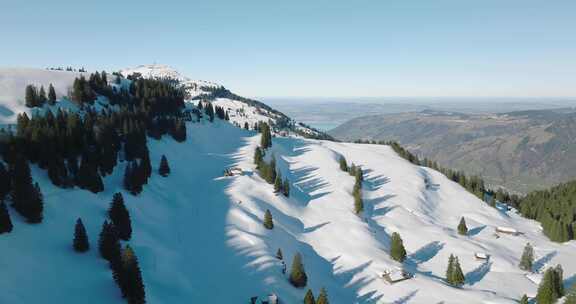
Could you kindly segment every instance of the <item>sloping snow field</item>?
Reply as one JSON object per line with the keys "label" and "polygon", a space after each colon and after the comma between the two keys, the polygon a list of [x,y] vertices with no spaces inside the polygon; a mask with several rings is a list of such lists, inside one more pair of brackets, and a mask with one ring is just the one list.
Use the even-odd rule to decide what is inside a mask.
{"label": "sloping snow field", "polygon": [[[329,142],[291,137],[275,137],[266,157],[276,156],[279,171],[292,182],[290,198],[274,194],[273,188],[257,175],[253,161],[254,150],[260,141],[260,135],[217,119],[213,122],[187,122],[188,140],[179,144],[167,136],[160,140],[148,139],[154,173],[163,154],[167,156],[172,172],[166,179],[155,173],[137,198],[123,191],[122,180],[126,163],[120,163],[111,176],[105,177],[105,192],[96,194],[76,189],[60,189],[51,184],[45,171],[33,168],[34,179],[40,183],[45,199],[44,223],[29,225],[10,208],[14,229],[12,233],[0,235],[0,303],[123,303],[106,262],[97,255],[98,236],[113,194],[121,191],[132,216],[133,237],[130,243],[139,258],[145,282],[148,303],[248,303],[250,297],[276,293],[284,303],[301,303],[306,289],[296,289],[289,284],[275,253],[281,247],[289,271],[293,255],[301,252],[308,276],[308,285],[317,295],[322,286],[327,289],[331,303],[514,303],[523,293],[535,295],[539,277],[519,270],[517,265],[524,245],[529,242],[534,245],[536,254],[535,271],[540,272],[559,263],[563,265],[566,287],[576,281],[576,242],[552,243],[543,236],[538,223],[521,218],[513,211],[492,208],[436,171],[413,165],[396,155],[389,146]],[[392,232],[400,232],[408,253],[404,268],[416,277],[391,285],[380,278],[382,272],[402,267],[388,256],[389,238]],[[365,170],[363,192],[365,211],[361,216],[354,214],[352,192],[354,178],[339,169],[338,160],[341,155]],[[443,279],[450,253],[458,256],[466,277],[466,284],[461,288],[449,287]],[[82,218],[90,237],[91,251],[79,255],[72,250],[73,225],[78,216]],[[273,214],[275,229],[267,230],[261,224],[266,208]],[[468,236],[459,236],[456,229],[461,216],[465,217],[470,232]],[[245,171],[241,176],[223,177],[223,169],[236,165]],[[497,226],[513,228],[524,234],[515,236],[494,232]],[[244,109],[248,116],[230,120],[256,122],[251,109]],[[227,100],[219,100],[224,106],[241,109],[243,105]],[[473,255],[478,252],[491,255],[488,261],[477,260]]]}

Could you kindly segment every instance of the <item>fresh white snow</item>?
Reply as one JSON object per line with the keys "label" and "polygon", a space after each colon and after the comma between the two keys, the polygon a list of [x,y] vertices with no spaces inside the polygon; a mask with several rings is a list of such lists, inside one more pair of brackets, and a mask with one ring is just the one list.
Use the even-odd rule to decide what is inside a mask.
{"label": "fresh white snow", "polygon": [[[534,246],[536,257],[534,269],[538,274],[548,267],[562,264],[567,287],[576,280],[576,242],[552,243],[543,235],[538,223],[521,217],[514,212],[492,208],[438,172],[411,164],[398,156],[387,146],[330,142],[290,137],[275,137],[266,157],[275,156],[281,173],[291,181],[290,199],[275,194],[272,187],[259,177],[252,162],[255,147],[259,144],[260,136],[217,119],[213,122],[187,123],[188,141],[179,144],[167,136],[160,141],[149,139],[151,158],[155,172],[161,156],[166,154],[173,172],[166,179],[155,173],[140,196],[135,197],[121,190],[125,163],[120,163],[112,175],[105,178],[105,192],[95,194],[77,189],[60,189],[51,184],[45,171],[33,167],[34,179],[40,183],[45,199],[45,222],[35,225],[26,224],[10,207],[14,228],[12,233],[0,235],[1,260],[0,303],[123,303],[106,263],[97,253],[97,238],[113,193],[121,191],[132,216],[133,238],[130,243],[139,258],[145,282],[148,303],[247,303],[250,297],[276,293],[283,303],[301,303],[306,289],[293,289],[282,272],[282,262],[275,258],[276,249],[281,248],[289,271],[294,253],[301,252],[310,284],[316,296],[322,286],[327,289],[331,303],[513,303],[524,294],[535,295],[540,276],[526,273],[517,267],[524,246],[528,241]],[[408,253],[404,267],[414,278],[389,285],[381,276],[386,271],[403,267],[388,256],[389,238],[392,232],[400,232]],[[352,193],[354,178],[339,169],[338,160],[341,155],[363,168],[365,175],[363,191],[365,212],[359,216],[354,214]],[[466,277],[466,284],[461,288],[449,287],[443,280],[450,253],[458,256]],[[77,217],[82,217],[90,238],[91,250],[86,254],[76,254],[71,247],[74,224]],[[214,103],[250,114],[234,116],[233,122],[255,122],[266,117],[241,102],[221,99]],[[275,229],[267,230],[261,224],[266,208],[273,214]],[[44,84],[51,82],[61,91],[71,84],[72,77],[58,85],[57,76],[46,76]],[[467,221],[469,236],[459,236],[456,228],[462,215]],[[224,177],[223,170],[233,167],[242,169],[243,175]],[[508,227],[523,234],[495,234],[496,227]],[[26,110],[12,102],[1,100],[4,106],[15,111]],[[474,253],[490,255],[489,260],[477,260]],[[26,80],[39,79],[35,71]],[[11,96],[22,94],[10,89]],[[11,74],[1,69],[0,75]],[[20,85],[22,93],[27,82]]]}

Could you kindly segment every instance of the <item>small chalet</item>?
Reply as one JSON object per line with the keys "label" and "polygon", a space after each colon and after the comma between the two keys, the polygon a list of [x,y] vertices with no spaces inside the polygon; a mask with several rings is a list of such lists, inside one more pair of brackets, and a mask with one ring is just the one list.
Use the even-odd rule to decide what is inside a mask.
{"label": "small chalet", "polygon": [[515,235],[520,235],[521,233],[517,230],[513,228],[509,227],[505,227],[500,226],[496,227],[495,232],[498,233],[508,234]]}
{"label": "small chalet", "polygon": [[490,255],[487,254],[482,252],[476,252],[475,255],[474,255],[477,260],[489,260],[490,256]]}
{"label": "small chalet", "polygon": [[384,271],[381,277],[390,284],[394,284],[402,281],[410,279],[414,277],[414,275],[402,269],[402,270],[396,269],[398,270],[388,270]]}
{"label": "small chalet", "polygon": [[236,167],[232,167],[224,170],[224,176],[236,176],[241,175],[243,174],[243,170],[240,168]]}

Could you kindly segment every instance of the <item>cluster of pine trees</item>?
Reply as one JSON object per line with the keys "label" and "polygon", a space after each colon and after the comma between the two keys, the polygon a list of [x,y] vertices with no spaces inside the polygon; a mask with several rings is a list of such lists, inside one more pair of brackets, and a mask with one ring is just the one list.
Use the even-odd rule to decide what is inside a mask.
{"label": "cluster of pine trees", "polygon": [[5,199],[9,197],[12,203],[11,206],[30,223],[38,223],[42,222],[43,218],[44,205],[42,192],[38,184],[33,181],[28,160],[20,156],[15,156],[8,164],[8,171],[3,164],[0,164],[0,200],[2,205],[0,208],[0,233],[7,232],[11,232],[13,227],[9,213],[4,203]]}
{"label": "cluster of pine trees", "polygon": [[565,293],[563,283],[563,270],[560,264],[555,267],[552,267],[547,269],[544,274],[543,278],[539,286],[536,298],[538,304],[551,304],[555,303],[559,298],[563,297]]}
{"label": "cluster of pine trees", "polygon": [[272,147],[272,140],[270,128],[267,123],[260,123],[259,128],[261,135],[261,143],[259,147],[256,147],[254,157],[254,162],[258,171],[260,176],[268,183],[274,185],[274,192],[283,194],[285,197],[289,197],[290,189],[290,181],[286,178],[283,179],[281,174],[276,167],[276,160],[274,156],[272,156],[271,160],[268,164],[264,159],[266,149]]}
{"label": "cluster of pine trees", "polygon": [[27,85],[25,89],[25,105],[30,108],[35,107],[41,107],[45,104],[54,105],[57,98],[55,90],[52,84],[49,84],[48,95],[47,95],[43,85],[38,91],[37,86],[31,85]]}
{"label": "cluster of pine trees", "polygon": [[139,304],[145,303],[145,288],[137,258],[132,248],[127,244],[123,249],[120,240],[130,240],[132,232],[130,216],[121,194],[116,193],[113,198],[108,213],[110,220],[103,223],[98,245],[100,255],[109,262],[113,278],[121,291],[123,297],[127,299],[128,303]]}
{"label": "cluster of pine trees", "polygon": [[328,298],[327,292],[326,292],[325,288],[321,288],[318,298],[315,298],[313,293],[311,289],[308,289],[305,295],[304,300],[304,304],[327,304],[329,303]]}
{"label": "cluster of pine trees", "polygon": [[552,241],[563,242],[576,239],[576,181],[572,181],[544,190],[531,192],[522,199],[520,205],[520,211],[522,215],[528,218],[537,220],[541,223],[544,232]]}
{"label": "cluster of pine trees", "polygon": [[350,175],[355,177],[355,184],[353,188],[354,208],[356,214],[361,213],[364,209],[364,205],[362,195],[362,191],[363,173],[362,168],[352,163],[349,167],[344,156],[341,156],[339,160],[339,165],[341,170],[349,173]]}

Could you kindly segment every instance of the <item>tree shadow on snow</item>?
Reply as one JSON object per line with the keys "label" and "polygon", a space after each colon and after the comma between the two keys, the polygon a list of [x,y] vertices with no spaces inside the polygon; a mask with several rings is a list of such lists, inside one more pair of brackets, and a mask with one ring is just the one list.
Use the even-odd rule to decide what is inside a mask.
{"label": "tree shadow on snow", "polygon": [[419,249],[410,255],[408,260],[416,265],[424,263],[430,260],[435,257],[444,246],[445,244],[438,241],[434,241]]}
{"label": "tree shadow on snow", "polygon": [[471,236],[475,236],[477,235],[488,226],[485,225],[481,225],[483,226],[480,226],[473,228],[468,231],[468,235]]}
{"label": "tree shadow on snow", "polygon": [[390,182],[390,178],[382,175],[377,175],[379,176],[369,177],[364,180],[364,184],[366,185],[366,189],[370,191],[374,191],[379,189],[385,184],[386,184]]}
{"label": "tree shadow on snow", "polygon": [[417,294],[418,290],[414,290],[407,295],[393,302],[393,304],[404,304],[409,303],[410,300]]}
{"label": "tree shadow on snow", "polygon": [[303,233],[310,233],[315,231],[331,223],[329,221],[317,225],[306,228],[304,228]]}
{"label": "tree shadow on snow", "polygon": [[318,168],[312,167],[306,167],[291,171],[291,178],[293,181],[293,185],[291,195],[298,199],[295,201],[302,202],[306,206],[313,200],[318,199],[330,193],[327,191],[321,192],[330,184],[320,177],[315,177],[317,176],[313,173],[318,170]]}
{"label": "tree shadow on snow", "polygon": [[538,272],[542,271],[544,266],[549,262],[557,255],[557,251],[552,251],[547,254],[534,262],[533,266],[533,270],[534,272]]}
{"label": "tree shadow on snow", "polygon": [[492,262],[488,261],[486,261],[483,263],[475,269],[465,275],[466,281],[469,285],[473,285],[479,282],[490,272],[492,264]]}

